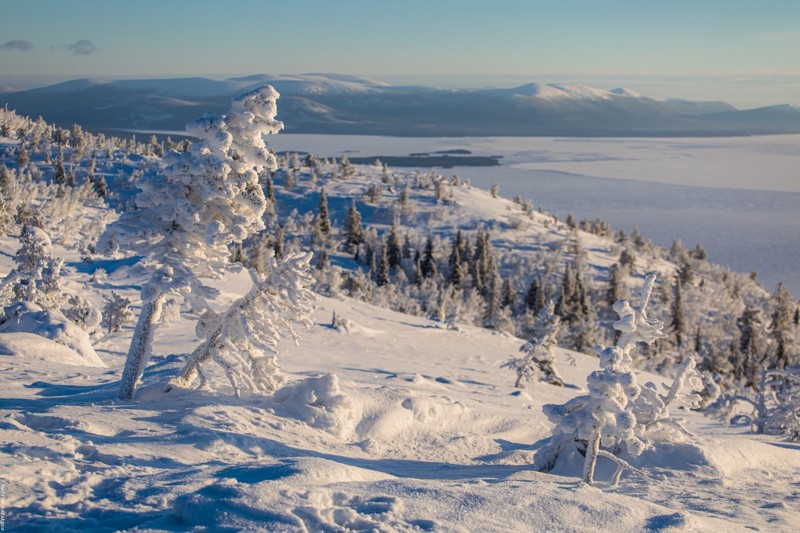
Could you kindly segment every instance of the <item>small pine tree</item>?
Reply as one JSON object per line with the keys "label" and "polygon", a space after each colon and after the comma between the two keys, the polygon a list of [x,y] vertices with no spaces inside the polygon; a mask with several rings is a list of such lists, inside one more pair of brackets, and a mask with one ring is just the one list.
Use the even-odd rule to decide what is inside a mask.
{"label": "small pine tree", "polygon": [[617,455],[621,450],[636,457],[656,439],[673,439],[677,433],[688,434],[679,421],[670,417],[668,408],[674,401],[695,407],[701,398],[693,391],[701,389],[701,381],[694,367],[694,360],[688,359],[679,367],[676,378],[665,396],[657,394],[655,385],[649,383],[644,386],[638,385],[636,374],[629,368],[632,363],[630,351],[637,342],[650,344],[662,337],[663,322],[647,317],[646,311],[656,277],[650,275],[646,279],[640,295],[642,301],[638,307],[633,307],[625,300],[618,301],[613,306],[620,318],[613,326],[622,333],[616,346],[605,348],[599,345],[596,349],[600,358],[600,370],[591,373],[587,380],[589,394],[576,397],[562,405],[548,404],[543,407],[544,412],[556,426],[552,437],[535,455],[537,469],[550,471],[560,456],[576,452],[584,455],[583,482],[593,483],[596,463],[599,457],[606,457],[618,465],[611,484],[617,483],[624,467],[641,473]]}
{"label": "small pine tree", "polygon": [[345,245],[349,253],[356,253],[360,245],[364,243],[366,239],[361,220],[361,216],[356,206],[355,200],[353,200],[345,218]]}
{"label": "small pine tree", "polygon": [[135,317],[130,308],[131,303],[130,299],[122,296],[116,291],[112,291],[111,297],[106,299],[106,303],[103,308],[103,320],[109,333],[121,331],[124,324],[132,323]]}
{"label": "small pine tree", "polygon": [[796,308],[795,302],[785,285],[781,282],[777,286],[772,298],[773,304],[773,310],[769,327],[769,332],[774,342],[774,348],[772,356],[771,368],[782,369],[789,365],[794,365],[799,363],[793,323],[793,312]]}
{"label": "small pine tree", "polygon": [[328,209],[327,196],[323,187],[320,191],[320,196],[317,209],[316,223],[315,223],[318,230],[324,236],[330,235],[331,231],[331,227]]}
{"label": "small pine tree", "polygon": [[400,240],[398,234],[398,225],[396,217],[392,223],[386,243],[386,251],[389,268],[393,269],[400,264],[401,254]]}
{"label": "small pine tree", "polygon": [[554,357],[553,350],[557,345],[557,341],[560,325],[560,318],[553,313],[552,301],[549,308],[543,308],[537,317],[534,330],[539,332],[536,339],[528,342],[519,349],[526,355],[520,358],[512,358],[502,365],[517,371],[517,377],[514,387],[523,389],[524,385],[534,379],[557,386],[563,386],[564,382],[554,367]]}
{"label": "small pine tree", "polygon": [[438,270],[434,256],[433,238],[429,235],[426,242],[420,265],[420,272],[423,278],[430,278],[435,276]]}
{"label": "small pine tree", "polygon": [[386,245],[382,245],[380,248],[379,259],[376,272],[375,273],[376,279],[375,277],[376,284],[380,287],[388,285],[390,283],[389,270],[390,268]]}

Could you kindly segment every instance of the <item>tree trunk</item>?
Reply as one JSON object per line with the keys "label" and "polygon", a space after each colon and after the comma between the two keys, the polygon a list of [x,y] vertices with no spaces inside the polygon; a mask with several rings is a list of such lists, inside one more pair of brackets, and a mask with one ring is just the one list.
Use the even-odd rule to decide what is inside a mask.
{"label": "tree trunk", "polygon": [[209,338],[198,346],[190,356],[177,377],[171,380],[166,387],[165,392],[171,391],[173,386],[186,388],[192,385],[198,375],[200,366],[207,360],[210,355],[210,349],[218,340],[222,331],[222,326],[219,324]]}
{"label": "tree trunk", "polygon": [[583,475],[583,481],[588,484],[593,484],[593,477],[599,451],[600,439],[600,432],[601,428],[597,428],[593,432],[590,440],[587,444]]}
{"label": "tree trunk", "polygon": [[136,326],[121,380],[119,398],[127,400],[133,399],[137,386],[152,352],[152,342],[156,327],[160,319],[163,306],[166,296],[158,291],[150,301],[143,303],[143,307]]}

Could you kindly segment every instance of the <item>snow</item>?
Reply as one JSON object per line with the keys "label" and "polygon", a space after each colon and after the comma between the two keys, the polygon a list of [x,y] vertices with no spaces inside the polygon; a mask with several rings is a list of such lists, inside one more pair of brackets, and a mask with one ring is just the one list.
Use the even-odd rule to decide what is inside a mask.
{"label": "snow", "polygon": [[73,349],[63,344],[58,343],[33,333],[19,332],[0,333],[0,355],[9,356],[24,359],[36,359],[60,364],[95,367],[106,367],[96,354],[92,359],[85,357]]}
{"label": "snow", "polygon": [[[682,412],[696,437],[682,444],[659,444],[631,462],[650,476],[648,480],[626,473],[616,488],[608,484],[614,466],[599,459],[595,486],[580,484],[582,457],[567,458],[549,475],[532,469],[533,456],[552,431],[541,409],[544,403],[565,401],[578,394],[597,364],[596,357],[555,349],[555,362],[567,387],[537,383],[515,395],[513,373],[499,367],[508,356],[517,353],[523,341],[512,336],[464,325],[453,331],[436,321],[397,313],[344,298],[321,298],[314,313],[315,324],[298,345],[281,346],[279,361],[290,381],[273,396],[234,397],[230,389],[214,394],[183,389],[164,392],[164,382],[179,370],[187,345],[195,345],[188,320],[164,326],[136,402],[117,400],[117,386],[131,327],[95,342],[111,369],[53,365],[14,345],[7,346],[17,357],[0,357],[0,462],[6,494],[6,521],[10,530],[156,530],[379,531],[594,531],[601,530],[794,531],[800,517],[796,481],[800,471],[799,447],[762,436],[752,437],[745,428],[725,428],[695,413]],[[215,282],[231,300],[246,290],[250,279],[239,274]],[[333,313],[351,325],[346,335],[328,325]],[[25,341],[43,351],[50,341],[25,336]],[[105,282],[125,285],[136,279],[116,277]],[[662,379],[642,372],[639,381]]]}
{"label": "snow", "polygon": [[[153,345],[154,355],[135,400],[118,399],[119,380],[134,329],[95,335],[90,342],[106,367],[68,364],[86,356],[32,333],[21,321],[7,323],[16,330],[0,334],[0,462],[5,525],[11,530],[50,531],[187,531],[254,530],[277,531],[587,531],[796,531],[800,518],[800,447],[773,436],[752,436],[746,426],[725,427],[695,412],[674,408],[670,414],[684,417],[692,436],[679,443],[657,442],[637,457],[624,456],[645,477],[626,471],[617,485],[610,484],[616,465],[600,456],[593,486],[581,483],[583,456],[564,453],[550,473],[535,471],[532,460],[554,431],[542,409],[545,404],[564,403],[586,393],[587,377],[598,371],[598,357],[554,349],[553,362],[564,382],[563,388],[535,382],[522,391],[514,388],[515,375],[501,365],[527,342],[506,333],[398,313],[343,297],[321,298],[312,313],[315,325],[303,332],[299,346],[284,338],[275,351],[287,382],[272,395],[247,394],[237,397],[216,368],[218,392],[164,386],[176,376],[198,343],[193,320],[186,318],[162,324]],[[447,204],[416,204],[419,225],[436,234],[493,220],[498,248],[535,249],[563,241],[565,230],[540,213],[524,218],[518,205],[472,187],[453,186]],[[141,312],[140,288],[149,275],[131,258],[81,263],[77,251],[54,244],[53,256],[66,258],[65,284],[96,303],[113,290],[131,299],[133,308]],[[214,309],[223,309],[247,292],[253,281],[241,268],[209,283],[220,295]],[[364,175],[324,183],[331,200],[347,206],[381,170],[361,169]],[[607,239],[581,234],[594,273],[617,261]],[[0,270],[10,271],[17,240],[1,237]],[[636,371],[636,382],[664,384],[664,377]],[[280,198],[300,204],[316,200],[291,191]],[[654,259],[647,269],[670,273],[674,266]],[[100,265],[112,274],[88,278]],[[56,331],[51,314],[45,330]]]}
{"label": "snow", "polygon": [[[78,326],[64,316],[63,312],[56,310],[42,310],[31,303],[18,315],[11,313],[9,320],[0,325],[0,333],[2,345],[19,356],[29,355],[49,361],[57,362],[61,360],[66,364],[71,364],[95,367],[107,367],[93,348],[88,334]],[[36,343],[33,337],[42,338],[40,345]]]}

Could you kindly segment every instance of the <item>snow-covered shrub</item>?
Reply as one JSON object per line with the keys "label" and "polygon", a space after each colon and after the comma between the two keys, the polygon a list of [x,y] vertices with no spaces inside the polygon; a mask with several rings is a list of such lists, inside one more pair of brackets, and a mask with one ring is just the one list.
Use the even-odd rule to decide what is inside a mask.
{"label": "snow-covered shrub", "polygon": [[726,423],[734,421],[743,421],[750,424],[752,432],[760,434],[766,433],[784,435],[791,441],[800,441],[800,367],[791,366],[781,370],[762,368],[756,393],[749,388],[723,394],[705,411]]}
{"label": "snow-covered shrub", "polygon": [[693,407],[701,399],[693,391],[701,388],[699,375],[694,369],[694,362],[690,358],[680,367],[674,382],[665,395],[658,394],[654,385],[648,383],[643,387],[637,383],[637,376],[631,369],[631,350],[638,341],[649,344],[664,337],[662,321],[647,317],[646,311],[655,279],[651,274],[646,279],[640,294],[642,303],[634,308],[625,300],[619,300],[612,306],[619,316],[613,327],[622,333],[615,347],[596,347],[600,360],[600,370],[592,372],[587,378],[588,394],[576,397],[562,405],[548,404],[543,407],[544,413],[556,426],[549,442],[538,451],[535,457],[535,464],[538,469],[546,471],[552,470],[562,455],[572,455],[576,452],[584,456],[583,481],[592,484],[597,457],[606,457],[619,465],[611,483],[616,483],[625,467],[636,470],[618,455],[623,452],[636,457],[655,441],[674,439],[677,433],[687,434],[680,421],[670,417],[667,406],[677,401]]}
{"label": "snow-covered shrub", "polygon": [[257,274],[256,282],[247,294],[233,303],[225,313],[217,316],[208,316],[201,322],[198,334],[207,338],[192,354],[177,378],[171,383],[184,387],[191,386],[198,378],[200,387],[210,388],[214,385],[207,379],[204,367],[212,363],[222,368],[238,397],[243,389],[255,393],[271,393],[286,381],[281,374],[276,359],[279,343],[285,333],[289,334],[296,344],[300,341],[293,324],[309,327],[313,324],[310,318],[312,302],[316,299],[310,288],[314,281],[309,271],[312,253],[289,254],[279,263],[270,256],[270,268],[263,274]]}
{"label": "snow-covered shrub", "polygon": [[511,368],[517,372],[517,378],[514,387],[523,388],[526,383],[534,379],[562,387],[564,383],[554,366],[554,357],[553,350],[556,346],[560,327],[560,318],[553,314],[553,305],[551,300],[549,308],[543,308],[537,317],[536,331],[541,331],[541,336],[537,339],[528,342],[519,349],[526,355],[520,358],[511,358],[501,366]]}
{"label": "snow-covered shrub", "polygon": [[131,299],[121,296],[117,291],[112,291],[111,297],[107,299],[103,309],[103,321],[109,333],[114,332],[121,331],[122,326],[133,321],[134,317],[133,313],[130,308],[131,303]]}
{"label": "snow-covered shrub", "polygon": [[109,251],[120,248],[145,256],[141,262],[151,273],[150,280],[142,286],[142,310],[137,323],[121,381],[120,397],[131,399],[151,353],[152,340],[168,294],[182,296],[194,311],[208,310],[210,300],[216,297],[217,291],[205,284],[201,279],[217,277],[228,268],[229,246],[264,228],[262,219],[267,203],[259,183],[259,175],[277,168],[275,158],[267,149],[262,136],[279,131],[284,126],[274,118],[277,113],[276,101],[279,95],[271,86],[265,86],[233,99],[229,113],[221,117],[210,113],[187,125],[187,133],[199,138],[188,152],[171,152],[165,157],[166,169],[157,175],[143,174],[135,184],[142,190],[136,199],[139,210],[126,213],[107,229],[97,248]]}
{"label": "snow-covered shrub", "polygon": [[52,257],[52,247],[50,239],[46,232],[39,227],[31,226],[25,226],[20,237],[21,246],[13,258],[17,267],[8,274],[0,286],[0,299],[4,305],[24,301],[31,302],[44,309],[56,309],[60,307],[63,299],[60,276],[60,272],[63,265],[63,259]]}
{"label": "snow-covered shrub", "polygon": [[31,333],[43,337],[72,349],[85,359],[87,366],[104,367],[106,366],[99,357],[92,346],[87,332],[80,328],[56,309],[43,309],[34,303],[30,302],[18,302],[4,309],[6,319],[0,326],[0,333]]}
{"label": "snow-covered shrub", "polygon": [[63,309],[64,315],[91,335],[99,332],[102,320],[102,313],[92,303],[78,295],[68,295],[67,300],[68,306]]}

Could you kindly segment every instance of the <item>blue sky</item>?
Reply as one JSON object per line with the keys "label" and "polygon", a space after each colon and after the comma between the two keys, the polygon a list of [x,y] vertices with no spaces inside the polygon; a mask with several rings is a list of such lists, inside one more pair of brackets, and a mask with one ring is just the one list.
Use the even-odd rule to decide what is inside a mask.
{"label": "blue sky", "polygon": [[481,2],[469,0],[371,0],[238,0],[217,1],[151,0],[124,1],[106,0],[1,0],[0,5],[0,76],[6,85],[35,76],[66,80],[79,77],[122,77],[275,73],[332,72],[369,76],[390,81],[428,81],[442,85],[509,85],[528,81],[588,83],[601,87],[623,85],[652,96],[665,96],[751,100],[756,103],[800,102],[800,0],[655,1],[647,0],[497,0]]}

